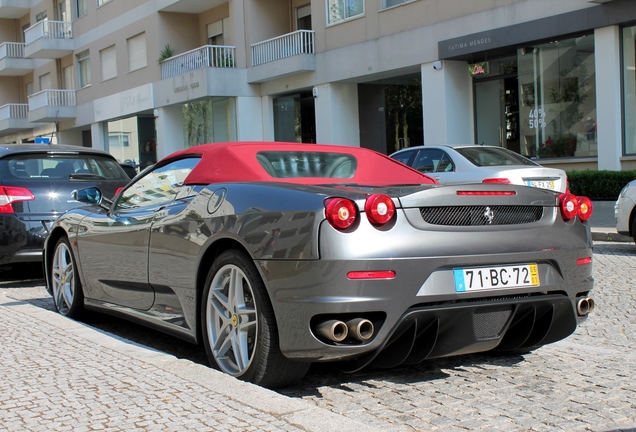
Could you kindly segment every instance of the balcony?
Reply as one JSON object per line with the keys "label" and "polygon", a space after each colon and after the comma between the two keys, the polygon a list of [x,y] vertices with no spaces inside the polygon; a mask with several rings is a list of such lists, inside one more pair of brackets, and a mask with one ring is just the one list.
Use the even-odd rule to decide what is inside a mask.
{"label": "balcony", "polygon": [[162,80],[171,78],[200,69],[207,68],[235,68],[235,47],[229,46],[223,46],[207,45],[167,59],[161,63],[161,78]]}
{"label": "balcony", "polygon": [[25,58],[24,55],[24,48],[25,44],[6,42],[1,44],[0,45],[0,76],[23,76],[34,70],[34,60]]}
{"label": "balcony", "polygon": [[57,59],[72,53],[74,49],[74,42],[72,38],[72,23],[68,22],[43,20],[25,30],[25,42],[26,46],[24,51],[25,57],[32,58]]}
{"label": "balcony", "polygon": [[0,19],[17,19],[22,17],[30,12],[29,2],[22,0],[0,0]]}
{"label": "balcony", "polygon": [[29,122],[55,122],[59,120],[76,118],[76,94],[75,90],[43,90],[32,95],[28,96],[28,116]]}
{"label": "balcony", "polygon": [[183,13],[198,14],[228,2],[230,0],[208,0],[204,2],[200,0],[156,0],[158,10],[162,12],[172,12]]}
{"label": "balcony", "polygon": [[32,129],[33,125],[29,123],[27,116],[28,110],[28,104],[6,104],[0,107],[0,133],[4,135],[27,129]]}
{"label": "balcony", "polygon": [[248,71],[248,82],[253,83],[262,82],[302,72],[315,71],[314,42],[314,31],[306,30],[301,30],[252,45],[252,67]]}

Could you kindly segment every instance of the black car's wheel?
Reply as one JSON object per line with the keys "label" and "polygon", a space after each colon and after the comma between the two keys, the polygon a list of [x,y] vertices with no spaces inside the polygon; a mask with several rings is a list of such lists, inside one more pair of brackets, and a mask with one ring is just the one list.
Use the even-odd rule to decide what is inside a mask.
{"label": "black car's wheel", "polygon": [[68,239],[62,236],[58,241],[55,247],[51,268],[50,280],[51,282],[51,290],[54,302],[56,308],[62,315],[74,318],[78,317],[83,311],[84,307],[84,296],[75,261]]}
{"label": "black car's wheel", "polygon": [[308,370],[310,364],[291,361],[282,355],[279,348],[278,335],[274,313],[263,282],[253,262],[247,255],[235,250],[230,250],[221,254],[215,261],[207,276],[202,305],[202,327],[204,344],[210,362],[220,370],[237,378],[270,388],[284,387],[302,378]]}

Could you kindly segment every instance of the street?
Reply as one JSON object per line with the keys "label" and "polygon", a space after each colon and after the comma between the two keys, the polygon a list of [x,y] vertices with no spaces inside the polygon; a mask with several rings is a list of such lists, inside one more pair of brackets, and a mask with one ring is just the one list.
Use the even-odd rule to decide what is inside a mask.
{"label": "street", "polygon": [[[595,288],[592,295],[597,305],[587,322],[569,338],[522,356],[500,357],[473,355],[428,361],[417,366],[383,370],[366,369],[354,374],[343,374],[326,365],[315,365],[299,385],[278,391],[278,395],[293,401],[301,400],[322,409],[379,430],[410,431],[433,430],[460,431],[481,429],[556,431],[588,430],[595,431],[636,429],[636,324],[635,319],[636,291],[632,288],[636,259],[636,244],[596,242],[594,250]],[[0,339],[4,354],[0,354],[1,397],[0,430],[58,430],[52,418],[34,422],[33,404],[8,404],[19,395],[24,400],[24,383],[37,386],[38,380],[28,380],[13,371],[9,361],[23,361],[20,355],[10,355],[13,341],[20,338],[20,328],[4,329],[0,320]],[[116,318],[95,314],[84,323],[116,339],[124,338],[149,347],[148,356],[152,357],[156,350],[196,364],[207,365],[203,349]],[[193,406],[188,406],[188,398],[176,398],[171,402],[178,405],[170,419],[174,423],[133,422],[139,429],[174,430],[309,430],[300,425],[295,429],[277,421],[275,414],[257,425],[247,422],[217,427],[205,421]],[[53,311],[52,300],[44,290],[41,273],[14,274],[0,283],[0,294],[17,303],[24,302],[47,311]],[[74,405],[58,403],[57,415],[72,419],[94,408],[96,403],[77,400]],[[79,374],[97,367],[111,382],[120,367],[122,376],[128,373],[119,362],[96,365],[94,356],[88,364],[76,366]],[[114,392],[110,400],[115,404],[127,402],[116,394],[121,385],[96,385],[100,392]],[[105,430],[126,429],[130,424],[119,416]],[[147,380],[140,389],[153,395],[152,380]],[[159,408],[141,403],[137,409],[150,411]],[[176,426],[174,415],[184,416],[181,428]],[[32,355],[46,356],[47,347],[42,347]],[[74,360],[82,362],[82,354],[68,353]],[[183,384],[195,393],[197,382]],[[86,352],[95,352],[86,338]],[[156,386],[169,386],[165,382],[154,382]],[[7,304],[2,304],[0,310],[7,310]],[[109,412],[104,408],[99,408],[100,413]],[[75,426],[83,422],[75,418]]]}

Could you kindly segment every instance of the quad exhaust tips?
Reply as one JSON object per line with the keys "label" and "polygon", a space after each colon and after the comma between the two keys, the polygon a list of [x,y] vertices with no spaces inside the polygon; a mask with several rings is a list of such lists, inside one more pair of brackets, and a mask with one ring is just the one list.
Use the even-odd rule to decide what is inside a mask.
{"label": "quad exhaust tips", "polygon": [[578,300],[577,305],[577,312],[579,316],[585,316],[587,315],[594,310],[595,306],[595,302],[592,298],[586,297],[587,298],[582,298]]}
{"label": "quad exhaust tips", "polygon": [[318,335],[327,340],[333,342],[341,342],[348,338],[348,337],[362,342],[369,340],[373,336],[374,330],[374,325],[370,320],[363,318],[354,318],[346,322],[334,319],[321,322],[317,325],[315,330]]}

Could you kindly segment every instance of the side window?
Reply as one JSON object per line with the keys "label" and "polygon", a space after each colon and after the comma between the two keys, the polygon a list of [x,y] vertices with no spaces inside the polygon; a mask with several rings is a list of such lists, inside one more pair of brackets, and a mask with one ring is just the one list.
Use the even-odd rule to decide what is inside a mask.
{"label": "side window", "polygon": [[186,178],[201,158],[185,158],[168,163],[149,172],[138,180],[124,191],[115,206],[115,210],[150,207],[174,200],[183,185]]}
{"label": "side window", "polygon": [[454,170],[454,165],[451,159],[448,155],[449,154],[444,153],[437,167],[437,172],[453,172]]}

